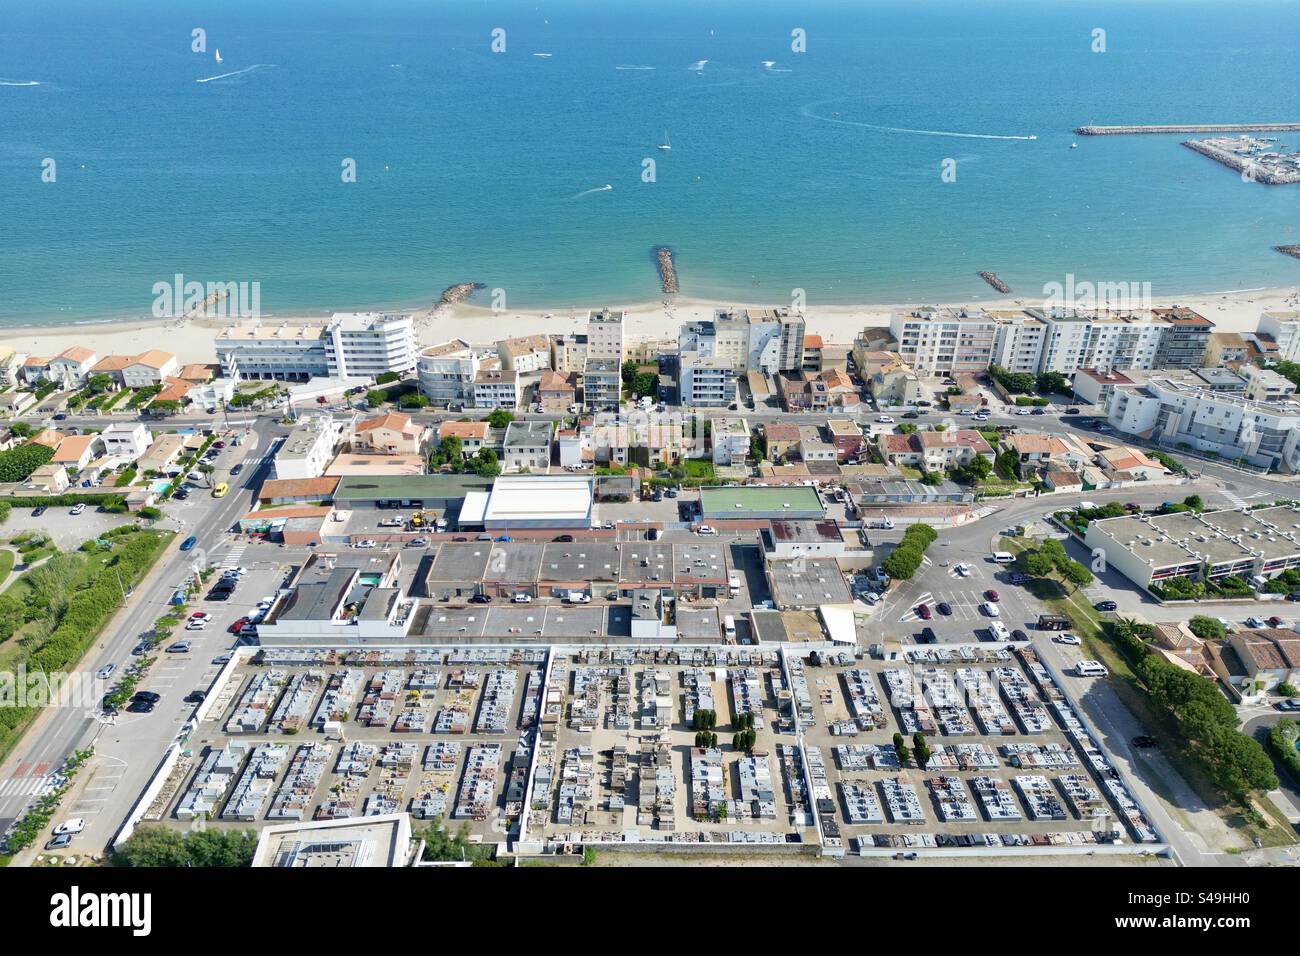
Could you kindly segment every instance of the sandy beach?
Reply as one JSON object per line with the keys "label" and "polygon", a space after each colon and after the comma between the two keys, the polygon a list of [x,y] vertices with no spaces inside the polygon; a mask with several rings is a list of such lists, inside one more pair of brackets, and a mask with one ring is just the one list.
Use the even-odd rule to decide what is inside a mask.
{"label": "sandy beach", "polygon": [[[73,345],[87,346],[101,355],[138,353],[155,347],[176,353],[182,363],[215,361],[214,336],[230,322],[215,317],[185,320],[132,320],[80,325],[16,327],[0,332],[0,342],[30,355],[51,356]],[[487,346],[499,339],[530,334],[584,331],[586,310],[508,310],[501,313],[465,304],[414,311],[421,346],[460,337],[477,346]],[[1295,287],[1193,295],[1152,301],[1155,307],[1180,305],[1192,308],[1214,322],[1218,331],[1254,332],[1261,312],[1270,309],[1300,309],[1300,288]],[[772,302],[722,302],[676,296],[659,302],[632,304],[593,302],[592,309],[604,306],[626,309],[625,340],[675,339],[681,323],[710,317],[716,307],[772,307]],[[808,306],[805,310],[808,332],[822,336],[824,342],[849,344],[864,327],[887,327],[891,313],[912,309],[922,303],[849,306]],[[1012,298],[946,304],[991,309],[1010,309],[1040,306],[1038,299]],[[263,317],[262,324],[322,323],[320,314],[302,317],[288,315]]]}

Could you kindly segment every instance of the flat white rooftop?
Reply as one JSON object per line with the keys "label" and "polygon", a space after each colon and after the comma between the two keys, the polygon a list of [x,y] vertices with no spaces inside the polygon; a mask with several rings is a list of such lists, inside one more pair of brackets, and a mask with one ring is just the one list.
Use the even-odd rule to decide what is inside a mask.
{"label": "flat white rooftop", "polygon": [[575,476],[543,476],[521,475],[497,477],[490,493],[483,520],[487,526],[504,526],[510,522],[523,526],[530,524],[541,526],[584,526],[589,523],[593,500],[592,479]]}

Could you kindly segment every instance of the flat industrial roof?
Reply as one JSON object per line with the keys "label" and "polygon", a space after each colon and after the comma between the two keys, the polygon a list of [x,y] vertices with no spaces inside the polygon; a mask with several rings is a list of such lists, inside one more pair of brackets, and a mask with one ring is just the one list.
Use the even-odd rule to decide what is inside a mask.
{"label": "flat industrial roof", "polygon": [[755,513],[780,515],[784,513],[802,514],[812,512],[820,516],[826,512],[815,488],[803,484],[778,487],[748,486],[716,487],[702,488],[700,492],[701,511],[707,516],[721,518],[732,516],[739,518],[752,517]]}
{"label": "flat industrial roof", "polygon": [[769,561],[768,566],[773,588],[775,603],[780,607],[808,607],[826,604],[851,604],[852,596],[836,561],[832,559],[795,558]]}
{"label": "flat industrial roof", "polygon": [[618,581],[620,566],[619,547],[611,543],[585,542],[558,542],[545,545],[539,580],[549,582],[584,581]]}
{"label": "flat industrial roof", "polygon": [[340,478],[334,496],[336,500],[405,499],[440,499],[463,498],[468,491],[484,491],[492,488],[493,480],[470,475],[402,475],[398,476],[345,476]]}
{"label": "flat industrial roof", "polygon": [[590,478],[567,476],[502,476],[494,483],[484,516],[484,522],[572,521],[576,526],[589,524],[593,498],[593,486]]}

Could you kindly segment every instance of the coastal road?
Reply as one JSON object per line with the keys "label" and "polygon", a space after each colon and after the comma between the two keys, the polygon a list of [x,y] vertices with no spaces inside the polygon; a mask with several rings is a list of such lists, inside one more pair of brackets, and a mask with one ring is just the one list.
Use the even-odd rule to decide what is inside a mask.
{"label": "coastal road", "polygon": [[[269,448],[286,429],[269,419],[257,422],[252,430],[256,437],[237,447],[228,447],[219,459],[217,480],[227,476],[230,466],[242,460],[245,466],[225,498],[215,499],[201,489],[185,502],[167,502],[159,527],[176,529],[177,537],[81,661],[82,669],[91,675],[106,663],[116,663],[119,676],[131,659],[130,650],[158,617],[166,613],[171,592],[187,575],[198,553],[214,559],[232,537],[227,533],[239,516],[252,508],[257,489],[269,470]],[[70,754],[88,745],[107,728],[96,712],[79,701],[73,706],[47,708],[0,768],[0,831],[24,810],[40,786]],[[147,779],[180,723],[166,720],[164,714],[180,713],[182,693],[166,696],[153,715],[120,715],[139,747],[139,757],[118,774],[93,766],[82,771],[75,785],[79,790],[108,779],[133,799],[140,789],[129,790],[134,778]],[[84,816],[88,828],[76,841],[83,848],[99,849],[113,834],[121,820],[102,820],[93,803],[86,803],[74,813],[65,805],[59,816]],[[142,686],[148,687],[153,675],[178,664],[163,653]],[[179,552],[179,542],[192,533],[199,539],[195,551]],[[213,655],[183,655],[200,672]],[[97,779],[88,782],[80,778],[92,775]],[[88,800],[100,799],[82,794]]]}

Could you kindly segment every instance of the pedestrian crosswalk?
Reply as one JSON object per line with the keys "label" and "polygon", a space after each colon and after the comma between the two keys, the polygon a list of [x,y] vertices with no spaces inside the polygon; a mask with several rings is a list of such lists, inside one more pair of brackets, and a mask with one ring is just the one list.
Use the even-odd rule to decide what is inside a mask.
{"label": "pedestrian crosswalk", "polygon": [[1251,499],[1262,497],[1262,493],[1256,493],[1244,498],[1227,489],[1223,489],[1222,494],[1231,504],[1235,508],[1243,508],[1248,507]]}
{"label": "pedestrian crosswalk", "polygon": [[232,569],[240,566],[240,561],[248,546],[246,542],[235,543],[226,554],[221,566],[222,570]]}
{"label": "pedestrian crosswalk", "polygon": [[0,781],[0,798],[15,796],[31,795],[39,792],[53,779],[53,775],[46,775],[42,776],[34,776],[10,778]]}

